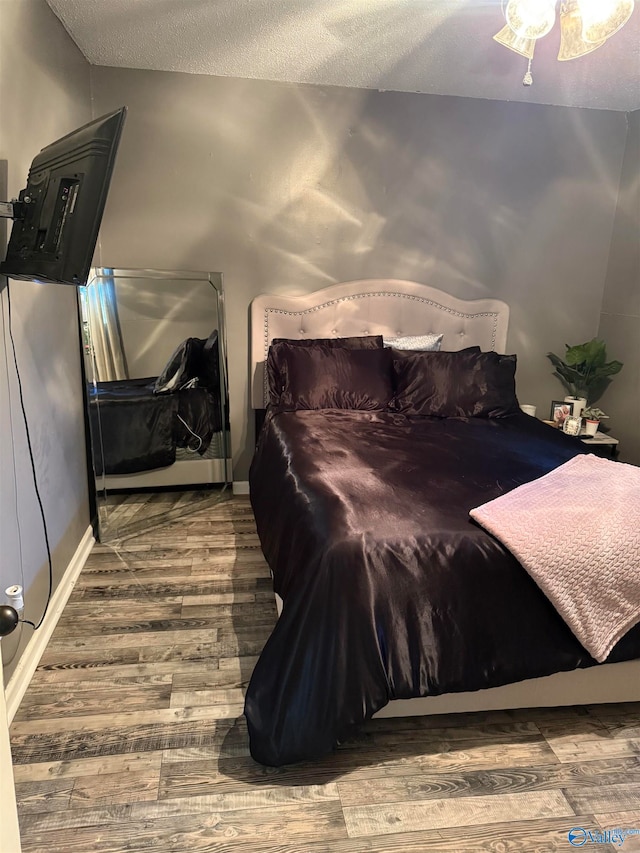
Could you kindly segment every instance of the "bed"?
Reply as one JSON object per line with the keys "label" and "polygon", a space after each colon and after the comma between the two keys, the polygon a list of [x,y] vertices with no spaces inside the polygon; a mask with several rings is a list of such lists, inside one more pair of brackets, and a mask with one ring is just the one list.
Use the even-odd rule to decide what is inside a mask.
{"label": "bed", "polygon": [[[497,300],[462,301],[427,286],[391,280],[344,283],[297,299],[261,295],[252,304],[252,382],[254,407],[259,410],[271,401],[250,472],[251,499],[261,542],[282,607],[279,620],[258,661],[247,692],[245,708],[253,757],[270,766],[315,758],[332,750],[370,716],[640,700],[640,628],[636,625],[615,645],[605,664],[598,665],[508,549],[468,517],[471,509],[543,476],[587,451],[583,444],[524,414],[511,403],[502,410],[504,395],[492,396],[493,380],[507,388],[516,363],[505,355],[509,308]],[[404,399],[396,387],[390,406],[387,388],[369,384],[371,362],[387,365],[390,356],[357,354],[330,354],[331,344],[294,347],[292,339],[369,339],[378,334],[392,337],[441,335],[441,356],[393,355],[393,370],[406,381]],[[466,392],[471,410],[446,411],[447,400],[435,414],[419,409],[420,390],[410,384],[427,362],[447,367],[450,387]],[[335,363],[340,377],[353,370],[357,379],[346,405],[323,371]],[[458,382],[461,363],[474,365],[475,383]],[[470,396],[482,387],[484,410]],[[272,354],[277,350],[286,355],[280,366]],[[279,369],[288,371],[286,381],[278,384]]]}
{"label": "bed", "polygon": [[221,400],[223,386],[221,382],[218,334],[215,329],[207,339],[187,338],[178,347],[159,376],[96,382],[89,385],[88,397],[94,469],[96,476],[104,477],[106,489],[111,489],[224,481],[225,444],[222,423],[224,407]]}

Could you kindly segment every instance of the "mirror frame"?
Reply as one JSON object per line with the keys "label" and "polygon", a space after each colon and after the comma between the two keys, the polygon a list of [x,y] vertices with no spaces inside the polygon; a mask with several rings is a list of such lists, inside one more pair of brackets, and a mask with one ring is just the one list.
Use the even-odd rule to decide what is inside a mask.
{"label": "mirror frame", "polygon": [[[223,480],[207,483],[185,484],[184,491],[190,491],[196,484],[205,495],[207,485],[221,485],[221,495],[231,496],[232,466],[230,440],[228,398],[229,389],[227,355],[226,327],[224,306],[223,273],[185,270],[134,269],[102,266],[91,269],[86,286],[78,289],[78,302],[82,364],[83,392],[85,399],[85,422],[87,449],[87,462],[90,496],[90,505],[93,529],[98,541],[105,541],[107,497],[109,493],[127,488],[124,484],[109,484],[109,475],[96,475],[94,466],[93,441],[89,413],[89,386],[97,387],[96,367],[90,363],[87,349],[91,344],[91,333],[86,331],[89,324],[82,302],[81,291],[104,278],[121,278],[151,281],[201,282],[210,285],[214,291],[216,302],[220,372],[220,394],[222,415],[221,446],[222,457],[218,457],[222,463]],[[132,493],[139,489],[158,491],[177,488],[181,484],[164,484],[154,485],[152,476],[149,485],[137,485],[135,479],[136,475],[132,475]],[[114,533],[118,540],[138,533],[132,525],[131,530],[121,526]],[[160,523],[171,520],[173,512],[152,517]],[[142,480],[147,472],[140,472]],[[154,471],[167,471],[163,468]],[[108,539],[113,537],[110,531]]]}

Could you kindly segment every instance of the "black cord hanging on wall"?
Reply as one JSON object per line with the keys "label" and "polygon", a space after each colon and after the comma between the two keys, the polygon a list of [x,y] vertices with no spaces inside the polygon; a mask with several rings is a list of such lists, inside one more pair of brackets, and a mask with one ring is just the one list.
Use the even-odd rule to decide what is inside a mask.
{"label": "black cord hanging on wall", "polygon": [[20,622],[31,625],[36,630],[41,626],[45,618],[51,600],[53,589],[53,574],[52,559],[44,510],[37,479],[35,462],[25,406],[21,379],[19,371],[16,349],[12,326],[11,299],[10,283],[7,284],[8,327],[19,392],[19,397],[33,479],[34,487],[42,521],[48,564],[48,591],[46,603],[41,617],[37,624],[29,620],[21,619],[17,610],[9,604],[0,605],[0,638],[12,633]]}

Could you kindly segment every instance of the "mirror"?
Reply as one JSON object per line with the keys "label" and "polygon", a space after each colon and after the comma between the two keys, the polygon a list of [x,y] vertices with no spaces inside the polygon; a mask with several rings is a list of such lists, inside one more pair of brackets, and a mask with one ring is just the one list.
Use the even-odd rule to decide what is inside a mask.
{"label": "mirror", "polygon": [[99,541],[121,540],[149,527],[193,513],[196,508],[230,496],[231,469],[228,409],[228,390],[222,274],[216,273],[99,268],[92,271],[87,286],[79,289],[87,394],[87,407],[91,449],[90,457],[95,478]]}

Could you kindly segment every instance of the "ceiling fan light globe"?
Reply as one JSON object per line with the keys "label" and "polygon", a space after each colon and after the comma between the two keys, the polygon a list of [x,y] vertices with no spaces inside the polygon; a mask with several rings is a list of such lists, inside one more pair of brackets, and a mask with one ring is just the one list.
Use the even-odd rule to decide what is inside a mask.
{"label": "ceiling fan light globe", "polygon": [[533,39],[529,39],[517,36],[509,26],[505,25],[501,31],[493,36],[494,40],[516,53],[529,59],[533,58],[536,41]]}
{"label": "ceiling fan light globe", "polygon": [[565,2],[561,4],[560,25],[560,44],[558,56],[558,61],[565,61],[581,57],[595,50],[604,44],[604,40],[597,42],[591,42],[585,41],[582,35],[582,18],[576,0],[572,2]]}
{"label": "ceiling fan light globe", "polygon": [[580,0],[580,11],[582,19],[582,38],[587,42],[601,42],[611,37],[626,24],[634,10],[634,0]]}
{"label": "ceiling fan light globe", "polygon": [[518,37],[530,39],[537,39],[546,35],[553,27],[556,17],[556,5],[555,0],[509,0],[505,12],[507,24]]}

